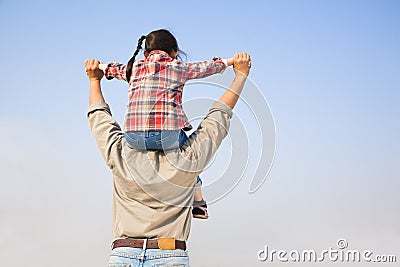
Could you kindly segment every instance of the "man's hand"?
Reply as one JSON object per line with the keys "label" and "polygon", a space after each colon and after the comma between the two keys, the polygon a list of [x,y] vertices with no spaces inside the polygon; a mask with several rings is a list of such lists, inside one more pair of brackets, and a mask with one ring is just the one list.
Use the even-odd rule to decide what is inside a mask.
{"label": "man's hand", "polygon": [[88,77],[90,81],[98,81],[102,79],[104,75],[103,71],[99,69],[99,67],[100,61],[93,59],[87,59],[85,63],[86,72]]}
{"label": "man's hand", "polygon": [[228,90],[226,90],[224,94],[220,97],[220,101],[223,102],[231,108],[233,109],[237,102],[241,93],[248,75],[251,67],[250,55],[246,53],[239,53],[234,55],[234,69],[236,76],[233,81]]}
{"label": "man's hand", "polygon": [[234,62],[234,68],[236,76],[243,76],[247,77],[249,73],[251,66],[251,59],[249,54],[242,52],[244,53],[236,53],[233,58]]}

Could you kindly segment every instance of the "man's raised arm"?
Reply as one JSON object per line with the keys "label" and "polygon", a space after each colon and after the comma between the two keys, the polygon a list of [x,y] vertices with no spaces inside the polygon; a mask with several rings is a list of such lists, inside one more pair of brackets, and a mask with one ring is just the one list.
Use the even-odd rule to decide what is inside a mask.
{"label": "man's raised arm", "polygon": [[250,56],[246,53],[240,53],[234,55],[234,68],[236,76],[228,89],[223,94],[218,101],[215,101],[211,107],[208,113],[200,124],[196,131],[193,132],[183,147],[188,146],[191,148],[187,154],[188,159],[195,163],[194,166],[195,172],[202,172],[214,155],[225,137],[227,136],[230,125],[230,121],[232,116],[232,110],[236,104],[242,91],[250,69]]}
{"label": "man's raised arm", "polygon": [[237,102],[241,93],[248,75],[251,67],[251,62],[250,55],[246,53],[236,53],[233,58],[234,62],[234,68],[236,76],[228,90],[221,96],[219,100],[227,105],[232,109],[233,109]]}
{"label": "man's raised arm", "polygon": [[113,169],[115,156],[119,154],[120,144],[123,137],[123,133],[120,127],[111,114],[110,108],[105,102],[101,89],[100,81],[104,75],[102,70],[99,69],[99,61],[92,59],[88,59],[85,63],[86,70],[90,83],[90,95],[89,99],[90,105],[87,115],[89,123],[89,126],[93,134],[100,151],[105,161],[109,168]]}
{"label": "man's raised arm", "polygon": [[101,63],[97,60],[91,59],[87,59],[85,63],[86,72],[90,82],[90,94],[89,101],[90,105],[96,102],[105,102],[102,93],[101,89],[100,82],[104,75],[103,71],[99,69],[99,64]]}

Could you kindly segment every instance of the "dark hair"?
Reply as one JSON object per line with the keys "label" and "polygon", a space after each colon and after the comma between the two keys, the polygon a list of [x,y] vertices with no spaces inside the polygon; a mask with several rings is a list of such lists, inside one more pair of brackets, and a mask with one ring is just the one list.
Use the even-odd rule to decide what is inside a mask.
{"label": "dark hair", "polygon": [[139,38],[137,46],[135,51],[132,57],[128,62],[126,70],[126,78],[129,83],[131,77],[133,64],[137,55],[142,47],[142,43],[146,38],[145,47],[145,51],[149,53],[154,50],[161,50],[169,54],[173,52],[180,51],[178,46],[177,41],[173,35],[167,30],[163,29],[159,29],[151,32],[146,36],[144,35]]}

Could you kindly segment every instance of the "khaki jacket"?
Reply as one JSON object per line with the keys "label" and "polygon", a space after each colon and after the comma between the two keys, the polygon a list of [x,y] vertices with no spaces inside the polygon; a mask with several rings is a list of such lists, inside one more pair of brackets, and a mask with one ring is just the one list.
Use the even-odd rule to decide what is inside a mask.
{"label": "khaki jacket", "polygon": [[91,105],[87,113],[90,128],[93,134],[99,149],[107,165],[111,169],[113,177],[113,207],[112,216],[114,238],[147,238],[172,237],[178,240],[187,240],[190,231],[191,221],[191,207],[193,199],[193,194],[196,178],[205,168],[216,152],[223,140],[227,135],[232,115],[232,110],[222,102],[216,100],[196,131],[192,133],[181,148],[164,152],[160,151],[138,151],[127,146],[123,132],[111,114],[110,108],[106,103],[98,102]]}

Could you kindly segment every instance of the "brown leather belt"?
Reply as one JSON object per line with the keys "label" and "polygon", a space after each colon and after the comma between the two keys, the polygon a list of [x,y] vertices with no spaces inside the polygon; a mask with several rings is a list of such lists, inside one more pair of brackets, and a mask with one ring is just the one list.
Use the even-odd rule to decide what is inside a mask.
{"label": "brown leather belt", "polygon": [[[177,249],[186,250],[186,243],[185,241],[175,240],[174,238],[170,238],[148,239],[139,239],[127,238],[125,239],[118,239],[113,242],[111,248],[112,249],[120,247],[128,247],[148,249],[159,249],[170,250]],[[145,245],[145,241],[147,241],[146,243]]]}

